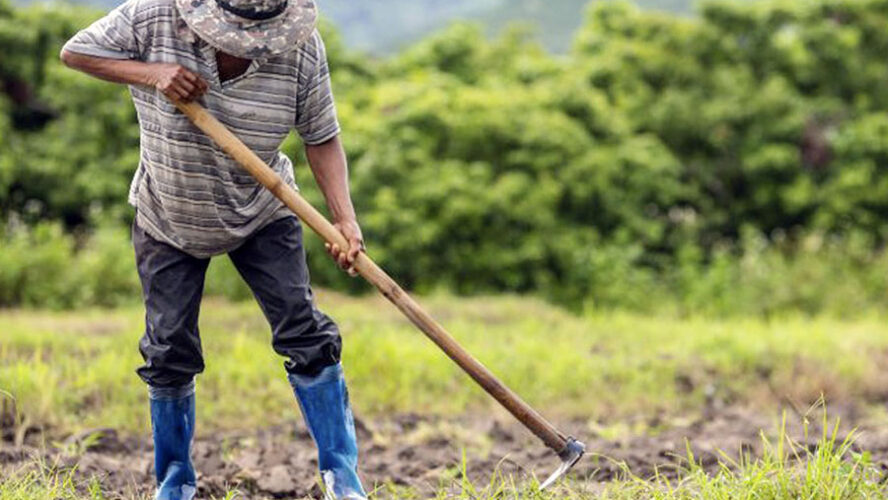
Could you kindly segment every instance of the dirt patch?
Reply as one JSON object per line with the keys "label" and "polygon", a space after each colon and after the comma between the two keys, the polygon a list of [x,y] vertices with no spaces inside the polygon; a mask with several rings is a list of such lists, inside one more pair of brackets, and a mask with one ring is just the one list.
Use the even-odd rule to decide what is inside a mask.
{"label": "dirt patch", "polygon": [[[454,486],[462,474],[463,453],[469,479],[486,483],[494,471],[523,480],[534,474],[541,478],[557,465],[557,458],[518,425],[509,420],[493,421],[485,417],[437,418],[406,414],[384,419],[356,421],[361,447],[361,473],[367,486],[390,484],[412,487],[427,493]],[[645,432],[619,432],[620,427],[584,421],[561,422],[565,431],[584,438],[590,453],[573,471],[573,479],[594,489],[595,485],[621,476],[625,467],[643,478],[658,473],[673,476],[686,462],[688,444],[699,462],[711,471],[717,467],[720,450],[735,456],[741,451],[758,455],[762,448],[761,429],[767,434],[777,430],[775,418],[739,409],[724,409],[682,422],[647,421]],[[317,480],[315,449],[303,425],[295,425],[254,431],[217,433],[198,437],[194,444],[194,461],[199,473],[200,497],[220,496],[236,488],[244,499],[288,498],[320,498]],[[0,447],[0,476],[33,464],[36,458],[72,471],[81,479],[97,478],[110,498],[150,494],[153,482],[152,452],[148,436],[121,436],[109,428],[52,441],[35,435],[18,447],[7,438]],[[878,463],[888,463],[888,432],[863,429],[856,446],[869,450]],[[790,418],[789,433],[799,440],[803,434],[799,418]],[[812,423],[810,435],[819,435],[816,421]],[[36,442],[56,442],[50,447],[37,446]],[[380,489],[379,498],[391,496]],[[842,427],[850,431],[853,421]]]}

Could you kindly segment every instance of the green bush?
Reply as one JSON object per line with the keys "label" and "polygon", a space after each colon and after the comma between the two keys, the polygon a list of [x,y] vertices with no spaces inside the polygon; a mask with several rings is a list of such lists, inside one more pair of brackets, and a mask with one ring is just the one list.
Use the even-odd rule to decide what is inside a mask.
{"label": "green bush", "polygon": [[[727,316],[733,315],[770,316],[789,313],[826,314],[849,317],[888,307],[888,251],[872,252],[872,237],[861,231],[842,238],[813,233],[774,242],[751,229],[745,230],[739,246],[718,248],[710,258],[699,247],[685,246],[678,252],[677,263],[660,273],[641,263],[644,255],[641,245],[618,245],[598,240],[594,235],[555,250],[560,262],[567,263],[558,282],[540,282],[554,300],[587,309],[626,309],[660,314]],[[19,305],[36,307],[71,308],[96,305],[109,307],[138,301],[141,293],[128,231],[107,225],[77,238],[64,232],[59,223],[42,223],[33,227],[23,226],[5,232],[0,239],[4,251],[0,253],[0,307]],[[208,272],[205,294],[235,300],[249,300],[253,295],[227,257],[214,258]],[[324,254],[310,257],[311,267],[321,272],[340,273]]]}
{"label": "green bush", "polygon": [[113,227],[102,227],[89,237],[84,245],[79,248],[73,236],[63,232],[61,225],[56,223],[40,223],[32,228],[25,226],[6,230],[2,237],[3,252],[0,252],[0,306],[22,305],[58,308],[69,308],[87,305],[113,306],[131,300],[139,294],[138,280],[133,264],[132,250],[124,231]]}
{"label": "green bush", "polygon": [[[100,225],[98,229],[76,237],[63,231],[60,223],[39,223],[32,227],[22,225],[0,233],[0,244],[3,250],[0,254],[0,307],[24,305],[33,307],[72,308],[87,306],[111,307],[140,300],[141,289],[135,263],[132,245],[128,231],[108,224]],[[243,300],[253,296],[230,262],[225,257],[214,259],[209,269],[205,290],[206,294],[224,297],[231,300]]]}
{"label": "green bush", "polygon": [[3,252],[0,252],[0,305],[37,305],[53,307],[69,307],[75,305],[75,288],[67,277],[75,270],[72,257],[74,243],[72,237],[65,234],[59,224],[39,224],[32,229],[24,227],[18,230],[8,231],[3,240]]}

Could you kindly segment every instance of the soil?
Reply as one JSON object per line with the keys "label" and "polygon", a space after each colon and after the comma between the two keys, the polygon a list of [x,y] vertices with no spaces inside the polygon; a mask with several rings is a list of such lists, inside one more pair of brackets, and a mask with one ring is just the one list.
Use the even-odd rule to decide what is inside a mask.
{"label": "soil", "polygon": [[[558,459],[518,424],[506,418],[476,415],[457,418],[432,417],[407,414],[371,420],[356,419],[361,449],[361,472],[366,486],[390,484],[417,488],[421,494],[459,486],[465,458],[467,478],[483,485],[496,473],[524,482],[534,474],[541,480],[558,465]],[[563,430],[584,439],[590,453],[571,471],[580,488],[595,490],[603,483],[624,475],[626,468],[639,477],[650,477],[657,470],[661,475],[676,476],[686,463],[688,445],[699,463],[710,472],[716,470],[721,450],[731,457],[743,452],[758,455],[762,449],[761,429],[768,435],[777,431],[778,419],[738,408],[725,408],[684,421],[639,420],[607,426],[580,420],[558,422]],[[303,425],[240,432],[222,432],[197,436],[192,453],[199,476],[199,499],[222,495],[235,488],[243,499],[292,498],[321,498],[317,480],[315,449]],[[123,436],[109,428],[69,436],[48,447],[37,444],[48,439],[36,429],[24,435],[24,443],[15,446],[16,433],[6,426],[0,446],[0,478],[12,471],[34,466],[35,458],[74,472],[78,480],[99,479],[108,498],[131,498],[132,494],[149,496],[153,482],[152,452],[149,436]],[[855,447],[870,451],[876,463],[888,464],[888,430],[863,428],[855,441]],[[801,417],[789,416],[788,433],[803,444],[814,446],[804,441]],[[856,425],[854,414],[843,416],[845,433]],[[809,429],[810,436],[819,436],[818,417],[814,417]],[[390,489],[380,487],[377,498],[393,497]]]}

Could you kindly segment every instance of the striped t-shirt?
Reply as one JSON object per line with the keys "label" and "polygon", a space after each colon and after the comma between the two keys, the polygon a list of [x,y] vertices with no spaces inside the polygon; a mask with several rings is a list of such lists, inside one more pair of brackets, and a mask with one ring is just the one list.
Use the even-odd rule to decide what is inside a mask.
{"label": "striped t-shirt", "polygon": [[[317,32],[292,52],[262,60],[254,60],[243,75],[220,83],[216,65],[215,49],[195,36],[180,17],[173,0],[129,0],[67,41],[63,50],[92,56],[179,64],[202,76],[210,86],[209,90],[200,100],[203,105],[291,185],[295,187],[292,163],[278,148],[293,127],[307,144],[319,144],[336,136],[340,131],[331,90],[324,45]],[[153,237],[199,258],[207,257],[234,250],[246,238],[272,221],[290,214],[283,205],[195,126],[157,89],[139,86],[129,86],[140,124],[141,153],[139,165],[130,188],[129,201],[137,210],[137,223]]]}

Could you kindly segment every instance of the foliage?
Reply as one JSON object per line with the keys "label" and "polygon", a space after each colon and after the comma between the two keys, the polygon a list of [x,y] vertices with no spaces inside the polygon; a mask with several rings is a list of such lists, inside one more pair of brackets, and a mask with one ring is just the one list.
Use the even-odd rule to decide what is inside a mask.
{"label": "foliage", "polygon": [[[853,249],[844,266],[859,264],[861,276],[885,242],[885,184],[880,140],[887,95],[880,85],[888,70],[879,55],[888,49],[888,39],[875,20],[884,19],[888,2],[849,0],[837,2],[771,2],[747,6],[726,2],[705,3],[699,20],[648,13],[624,3],[594,6],[568,60],[552,59],[519,32],[485,43],[482,32],[460,25],[417,44],[382,64],[365,85],[347,88],[343,117],[354,170],[354,189],[372,248],[394,274],[416,289],[430,289],[443,284],[464,293],[480,290],[539,291],[564,303],[639,306],[657,289],[674,290],[694,307],[707,306],[687,297],[706,287],[692,282],[682,269],[719,280],[726,293],[777,294],[776,301],[788,300],[806,310],[829,304],[798,297],[779,298],[783,282],[799,285],[805,274],[794,262],[804,262],[811,275],[830,267],[832,250],[811,251],[811,241],[829,241],[827,248]],[[769,254],[760,265],[771,276],[755,285],[747,272],[757,255]]]}
{"label": "foliage", "polygon": [[[41,131],[15,131],[9,124],[0,126],[2,149],[0,153],[0,215],[16,214],[28,223],[49,219],[62,220],[69,229],[81,224],[90,218],[90,213],[103,208],[114,211],[121,219],[125,219],[124,204],[129,181],[138,159],[138,133],[133,106],[127,103],[126,89],[73,74],[58,61],[58,52],[63,42],[95,17],[95,12],[55,4],[14,11],[8,18],[0,14],[0,34],[7,29],[32,34],[31,39],[45,38],[50,48],[39,54],[47,60],[36,59],[30,55],[37,48],[7,49],[11,57],[0,62],[5,71],[19,67],[16,74],[26,80],[46,103],[59,112],[59,117]],[[33,73],[43,75],[41,79],[32,78]],[[20,42],[29,38],[18,36]]]}
{"label": "foliage", "polygon": [[[548,55],[525,31],[516,28],[491,41],[477,26],[455,25],[380,61],[346,50],[338,36],[325,27],[344,135],[351,162],[352,190],[372,256],[409,288],[424,292],[446,287],[459,293],[513,292],[539,294],[577,309],[589,306],[769,314],[785,310],[848,312],[885,305],[884,245],[888,236],[888,151],[885,147],[888,67],[881,58],[888,49],[888,0],[769,1],[747,5],[723,1],[704,2],[697,19],[644,11],[625,2],[593,4],[568,56]],[[57,109],[61,117],[39,132],[16,131],[0,112],[0,217],[33,225],[48,219],[61,222],[65,232],[89,233],[102,222],[124,226],[132,215],[124,196],[139,155],[136,121],[124,89],[64,70],[55,58],[56,48],[96,12],[57,7],[0,8],[0,43],[17,48],[6,71],[44,75],[35,81],[37,93]],[[345,290],[366,290],[320,259],[312,259],[315,282]],[[51,297],[54,292],[0,291],[6,303],[74,305],[83,301]],[[319,206],[323,201],[301,165],[296,171],[308,198]],[[46,41],[45,61],[29,58],[37,39]],[[289,139],[284,149],[305,164],[296,138]],[[4,246],[25,245],[8,229]],[[58,255],[80,247],[71,241],[53,250]],[[321,243],[310,237],[309,253],[322,255]],[[0,96],[0,110],[11,106]]]}
{"label": "foliage", "polygon": [[76,242],[74,237],[63,233],[59,224],[40,223],[32,229],[25,228],[11,232],[4,239],[3,251],[0,255],[0,306],[23,305],[64,308],[80,306],[87,304],[113,306],[132,298],[138,287],[133,268],[130,246],[117,228],[103,228],[97,231],[84,247],[75,252]]}

